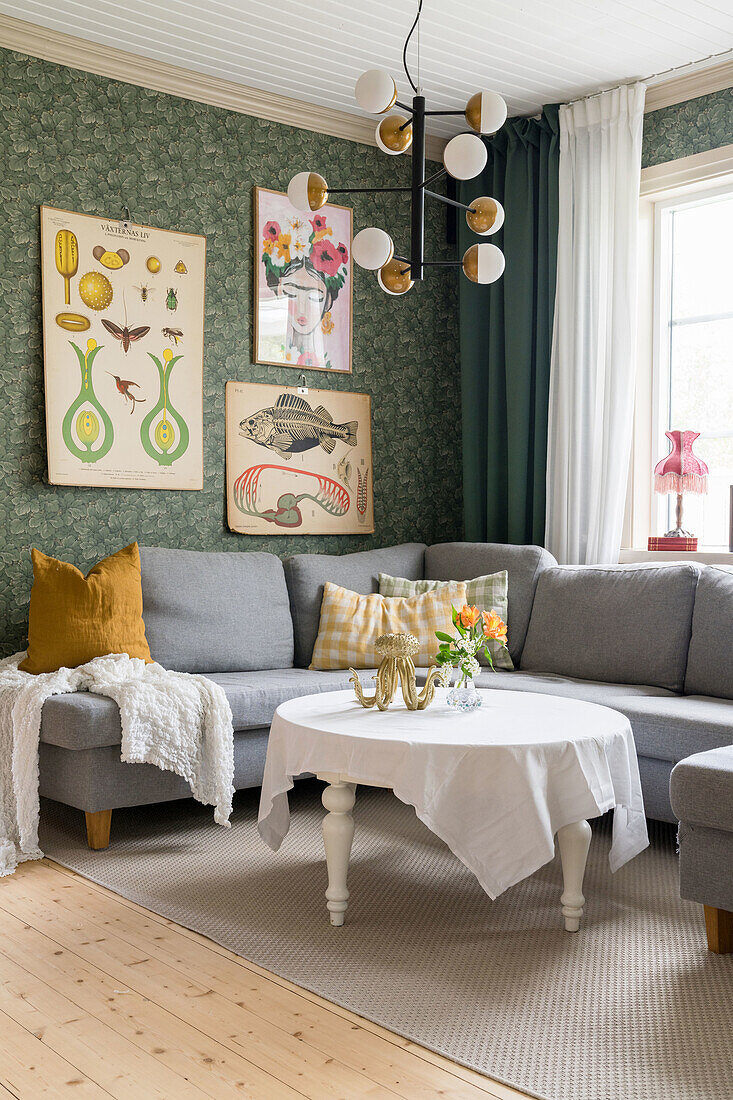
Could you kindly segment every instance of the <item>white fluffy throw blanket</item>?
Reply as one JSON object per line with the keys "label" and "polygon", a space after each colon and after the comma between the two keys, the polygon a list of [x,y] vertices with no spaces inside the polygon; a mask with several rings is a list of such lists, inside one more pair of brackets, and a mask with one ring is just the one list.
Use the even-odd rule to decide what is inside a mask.
{"label": "white fluffy throw blanket", "polygon": [[181,776],[189,783],[193,796],[204,804],[215,806],[214,817],[219,824],[228,825],[232,807],[234,766],[232,713],[222,688],[203,676],[167,671],[157,664],[119,654],[100,657],[80,667],[35,676],[17,669],[25,654],[20,653],[0,661],[0,875],[11,874],[20,861],[43,858],[38,845],[39,803],[39,742],[42,706],[50,695],[86,690],[111,698],[119,705],[122,729],[121,760],[130,763],[148,763]]}

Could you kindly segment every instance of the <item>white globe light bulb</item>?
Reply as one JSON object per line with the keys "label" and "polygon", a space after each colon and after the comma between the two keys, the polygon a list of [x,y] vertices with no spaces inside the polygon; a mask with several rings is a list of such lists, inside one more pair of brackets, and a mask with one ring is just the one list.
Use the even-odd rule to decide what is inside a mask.
{"label": "white globe light bulb", "polygon": [[471,200],[466,215],[466,221],[470,229],[479,236],[490,236],[497,232],[502,226],[504,222],[504,209],[498,201],[488,196],[482,196]]}
{"label": "white globe light bulb", "polygon": [[394,79],[387,72],[377,69],[372,69],[365,72],[358,78],[355,88],[355,98],[361,109],[371,114],[380,114],[389,110],[395,103],[397,96],[397,89]]}
{"label": "white globe light bulb", "polygon": [[498,280],[503,273],[505,266],[505,258],[500,249],[491,243],[479,243],[471,246],[464,254],[462,264],[464,273],[469,280],[478,284],[489,284]]}
{"label": "white globe light bulb", "polygon": [[486,164],[488,153],[482,140],[474,134],[460,134],[450,140],[444,149],[443,162],[446,170],[454,179],[465,180],[472,179],[482,171]]}
{"label": "white globe light bulb", "polygon": [[384,231],[375,227],[370,227],[362,230],[354,237],[352,245],[352,255],[355,262],[361,267],[368,270],[379,270],[393,257],[394,249],[391,237]]}
{"label": "white globe light bulb", "polygon": [[469,99],[465,111],[465,116],[468,123],[477,133],[489,135],[496,133],[506,121],[507,113],[507,105],[501,96],[493,92],[484,91],[477,93]]}
{"label": "white globe light bulb", "polygon": [[291,179],[287,189],[288,200],[297,210],[306,212],[318,210],[328,202],[328,189],[325,179],[317,173],[306,171],[298,174]]}

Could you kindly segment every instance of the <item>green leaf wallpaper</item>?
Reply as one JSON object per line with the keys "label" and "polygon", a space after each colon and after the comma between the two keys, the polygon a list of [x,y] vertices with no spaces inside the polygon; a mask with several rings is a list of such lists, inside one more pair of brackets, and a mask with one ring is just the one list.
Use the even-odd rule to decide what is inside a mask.
{"label": "green leaf wallpaper", "polygon": [[726,89],[721,91],[651,112],[645,116],[642,152],[642,167],[648,167],[706,151],[733,143],[733,89]]}
{"label": "green leaf wallpaper", "polygon": [[[225,527],[224,402],[226,380],[297,384],[296,370],[252,365],[252,189],[255,183],[283,190],[297,169],[320,169],[332,183],[391,185],[409,182],[409,159],[388,158],[374,149],[158,93],[0,50],[0,202],[4,214],[0,226],[0,477],[0,610],[2,655],[25,646],[31,545],[87,569],[100,558],[135,539],[144,544],[207,550],[269,550],[276,553],[351,551],[408,540],[437,541],[461,537],[459,383],[456,274],[438,271],[400,300],[385,296],[369,273],[357,271],[355,280],[353,375],[333,377],[310,371],[310,386],[364,391],[372,395],[375,497],[375,535],[254,538],[231,533]],[[200,492],[71,488],[48,485],[46,468],[39,255],[39,207],[42,203],[90,214],[121,218],[124,203],[138,221],[208,236],[204,370],[204,490]],[[372,223],[385,227],[398,242],[408,240],[409,206],[399,195],[354,196],[354,231]],[[435,203],[428,211],[428,254],[446,257],[444,208]]]}

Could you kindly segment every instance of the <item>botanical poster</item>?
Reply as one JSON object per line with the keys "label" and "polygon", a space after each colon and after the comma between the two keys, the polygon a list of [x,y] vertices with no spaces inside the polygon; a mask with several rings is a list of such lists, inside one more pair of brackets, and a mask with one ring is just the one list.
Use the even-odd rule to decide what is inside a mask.
{"label": "botanical poster", "polygon": [[353,274],[351,260],[352,210],[328,203],[319,211],[308,214],[295,210],[284,193],[256,187],[254,199],[255,218],[254,235],[255,267],[255,362],[343,372],[351,372],[352,304]]}
{"label": "botanical poster", "polygon": [[369,395],[332,390],[290,389],[283,386],[228,382],[226,389],[226,442],[228,525],[234,531],[246,534],[348,534],[373,532],[373,483],[371,442],[371,408]]}
{"label": "botanical poster", "polygon": [[202,386],[205,261],[206,238],[42,206],[41,221],[45,391],[49,481],[55,484],[165,489],[201,489],[203,481],[203,399]]}

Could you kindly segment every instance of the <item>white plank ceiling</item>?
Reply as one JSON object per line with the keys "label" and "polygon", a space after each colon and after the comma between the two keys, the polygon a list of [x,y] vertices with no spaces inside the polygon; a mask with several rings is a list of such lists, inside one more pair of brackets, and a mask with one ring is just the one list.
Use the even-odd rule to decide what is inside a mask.
{"label": "white plank ceiling", "polygon": [[[543,103],[565,101],[609,85],[647,76],[733,48],[733,0],[424,0],[421,28],[421,80],[431,108],[459,109],[478,88],[496,89],[507,99],[510,115],[533,114]],[[353,95],[355,79],[368,67],[386,68],[397,78],[401,99],[409,94],[401,63],[402,44],[416,12],[415,0],[121,0],[0,0],[0,13],[167,64],[358,114]],[[461,129],[461,119],[433,120],[429,130],[445,137]],[[409,54],[416,74],[415,36]]]}

